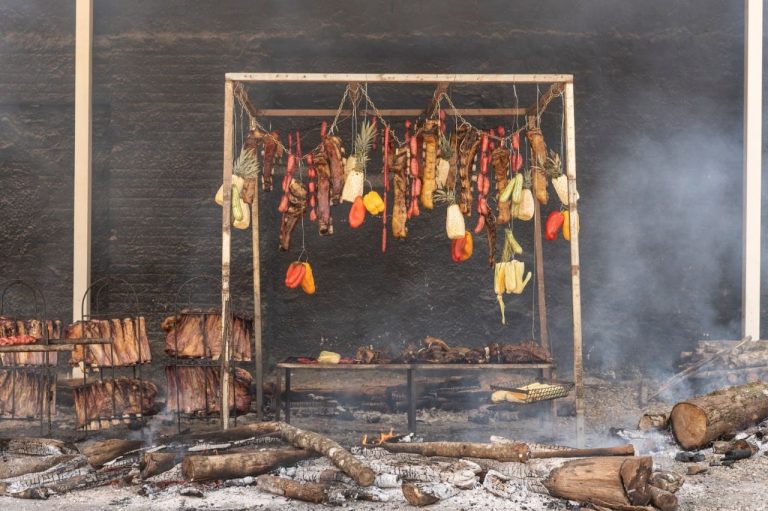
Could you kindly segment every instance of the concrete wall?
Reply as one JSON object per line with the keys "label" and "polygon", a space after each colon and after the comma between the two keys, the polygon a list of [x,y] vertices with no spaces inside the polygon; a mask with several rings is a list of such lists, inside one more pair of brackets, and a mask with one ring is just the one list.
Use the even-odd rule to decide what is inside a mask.
{"label": "concrete wall", "polygon": [[[627,367],[671,367],[670,357],[702,337],[735,338],[739,332],[741,237],[741,121],[743,13],[740,2],[690,1],[628,3],[603,0],[577,2],[340,2],[127,2],[95,1],[93,278],[114,275],[133,283],[142,311],[154,326],[156,355],[162,354],[159,320],[176,308],[176,292],[182,281],[199,274],[218,275],[220,260],[220,211],[211,200],[221,178],[223,73],[230,71],[572,73],[576,76],[577,151],[582,215],[582,260],[585,348],[590,366],[624,373]],[[369,220],[354,233],[346,225],[346,206],[334,210],[337,235],[320,239],[311,225],[305,238],[319,287],[313,298],[283,288],[284,267],[298,252],[277,252],[277,193],[263,200],[262,270],[266,352],[270,361],[291,354],[313,355],[323,348],[350,352],[359,344],[400,346],[429,334],[467,345],[531,337],[532,291],[507,301],[509,326],[500,325],[489,271],[483,266],[484,238],[477,239],[478,256],[464,266],[451,263],[442,230],[442,211],[412,221],[409,239],[379,254],[380,225]],[[44,287],[51,315],[67,320],[71,315],[74,2],[11,0],[0,5],[0,233],[0,277],[34,280]],[[565,366],[570,360],[570,283],[566,243],[546,244],[547,285],[554,352]],[[335,107],[340,91],[278,88],[249,91],[261,105]],[[250,238],[245,232],[234,233],[233,291],[238,308],[250,308]],[[432,92],[426,89],[376,89],[375,99],[383,105],[421,107]],[[462,105],[513,104],[509,91],[460,90],[455,91]],[[114,289],[101,307],[126,310],[132,299],[124,290]],[[552,146],[558,147],[559,104],[554,104],[548,123]],[[195,296],[197,303],[217,304],[216,291],[201,286]],[[527,227],[518,228],[527,250],[533,250]],[[300,119],[293,129],[316,128],[315,121]],[[520,89],[526,104],[536,91]]]}

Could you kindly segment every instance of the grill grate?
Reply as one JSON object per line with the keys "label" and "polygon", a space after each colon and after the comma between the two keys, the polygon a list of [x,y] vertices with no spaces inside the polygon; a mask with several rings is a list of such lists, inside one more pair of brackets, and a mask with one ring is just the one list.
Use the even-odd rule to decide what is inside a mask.
{"label": "grill grate", "polygon": [[[542,401],[551,400],[562,398],[567,396],[574,387],[574,383],[570,382],[549,382],[541,380],[527,381],[510,381],[498,384],[491,385],[491,391],[506,391],[521,395],[520,402],[526,404]],[[528,389],[522,388],[535,383],[539,383],[547,386]]]}

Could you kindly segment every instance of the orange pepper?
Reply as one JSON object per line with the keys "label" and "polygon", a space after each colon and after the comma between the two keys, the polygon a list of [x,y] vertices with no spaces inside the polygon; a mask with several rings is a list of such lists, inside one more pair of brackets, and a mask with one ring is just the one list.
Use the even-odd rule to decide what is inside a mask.
{"label": "orange pepper", "polygon": [[366,209],[362,197],[356,197],[352,206],[350,210],[349,217],[349,223],[351,228],[355,228],[359,227],[363,222],[365,217]]}
{"label": "orange pepper", "polygon": [[290,288],[296,288],[301,284],[306,272],[306,268],[302,263],[298,262],[294,262],[290,264],[286,273],[285,281],[285,285]]}
{"label": "orange pepper", "polygon": [[461,262],[468,260],[472,256],[473,252],[473,240],[472,233],[466,230],[465,235],[465,241],[461,258],[460,259]]}

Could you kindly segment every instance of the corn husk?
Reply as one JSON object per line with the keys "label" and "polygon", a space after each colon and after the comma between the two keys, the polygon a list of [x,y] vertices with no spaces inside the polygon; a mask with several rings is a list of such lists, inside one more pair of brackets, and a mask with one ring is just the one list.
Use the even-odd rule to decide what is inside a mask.
{"label": "corn husk", "polygon": [[514,261],[509,261],[511,262],[499,263],[504,265],[504,287],[506,293],[512,293],[516,291],[517,285],[517,277],[515,269]]}
{"label": "corn husk", "polygon": [[450,169],[450,164],[448,160],[441,158],[439,158],[437,162],[436,180],[436,184],[437,188],[445,188],[447,179]]}
{"label": "corn husk", "polygon": [[365,178],[363,172],[351,171],[346,177],[343,189],[342,188],[341,202],[354,202],[357,197],[363,195]]}
{"label": "corn husk", "polygon": [[521,202],[513,207],[513,216],[519,220],[528,221],[532,219],[534,215],[534,199],[531,190],[526,188],[522,192]]}
{"label": "corn husk", "polygon": [[512,291],[512,293],[517,294],[521,294],[524,290],[530,279],[532,275],[530,271],[527,274],[523,279],[524,270],[525,266],[523,261],[513,261],[507,264],[512,265],[514,269],[516,285]]}
{"label": "corn husk", "polygon": [[502,324],[506,324],[505,315],[505,305],[503,299],[503,295],[506,289],[505,286],[505,275],[506,263],[496,263],[494,270],[494,289],[501,312]]}
{"label": "corn husk", "polygon": [[456,239],[460,239],[464,237],[466,232],[465,225],[465,221],[458,204],[452,204],[448,206],[446,216],[446,233],[449,239],[453,240]]}
{"label": "corn husk", "polygon": [[332,364],[338,364],[341,358],[340,354],[333,352],[325,351],[321,351],[321,352],[317,359],[319,363]]}

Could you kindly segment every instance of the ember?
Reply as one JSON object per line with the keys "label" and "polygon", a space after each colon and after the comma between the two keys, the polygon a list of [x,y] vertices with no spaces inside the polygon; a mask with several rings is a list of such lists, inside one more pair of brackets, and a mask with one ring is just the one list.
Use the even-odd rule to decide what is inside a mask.
{"label": "ember", "polygon": [[363,435],[361,444],[364,446],[374,446],[383,444],[383,443],[391,441],[399,436],[394,433],[393,428],[390,428],[388,433],[381,432],[378,438],[375,438],[368,442],[368,435],[366,434]]}

